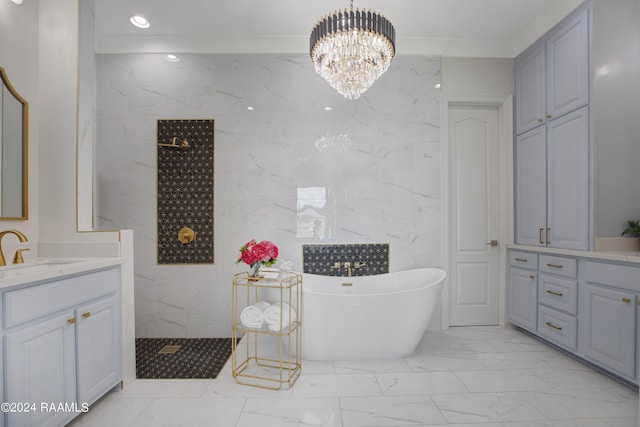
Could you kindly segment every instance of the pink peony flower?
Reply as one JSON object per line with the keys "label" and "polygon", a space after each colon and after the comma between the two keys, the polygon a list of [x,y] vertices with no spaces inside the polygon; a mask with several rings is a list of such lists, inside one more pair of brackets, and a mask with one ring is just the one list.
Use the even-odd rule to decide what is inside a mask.
{"label": "pink peony flower", "polygon": [[244,262],[246,264],[250,265],[258,262],[266,266],[271,266],[277,262],[277,257],[279,253],[276,245],[269,241],[263,240],[258,243],[254,238],[240,248],[236,263]]}

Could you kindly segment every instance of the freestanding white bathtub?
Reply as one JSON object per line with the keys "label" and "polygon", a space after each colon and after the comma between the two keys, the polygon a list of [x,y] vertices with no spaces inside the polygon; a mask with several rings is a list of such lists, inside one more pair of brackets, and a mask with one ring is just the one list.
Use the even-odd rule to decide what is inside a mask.
{"label": "freestanding white bathtub", "polygon": [[443,270],[432,268],[421,268],[371,276],[347,277],[323,276],[303,273],[303,305],[302,358],[309,360],[387,359],[403,357],[412,353],[425,332],[439,297],[446,274]]}

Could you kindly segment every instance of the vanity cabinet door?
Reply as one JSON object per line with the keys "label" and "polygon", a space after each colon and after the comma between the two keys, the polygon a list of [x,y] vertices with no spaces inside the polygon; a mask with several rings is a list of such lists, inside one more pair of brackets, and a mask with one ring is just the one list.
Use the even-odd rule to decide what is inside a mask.
{"label": "vanity cabinet door", "polygon": [[585,10],[562,24],[549,35],[546,44],[546,64],[547,74],[546,108],[547,120],[554,120],[589,103],[589,30],[588,17],[589,9]]}
{"label": "vanity cabinet door", "polygon": [[546,145],[546,127],[542,126],[518,136],[516,140],[515,191],[515,209],[516,243],[524,245],[537,246],[545,246],[547,217],[547,202]]}
{"label": "vanity cabinet door", "polygon": [[510,268],[510,275],[509,319],[515,324],[531,331],[537,331],[537,317],[538,307],[537,296],[538,292],[537,287],[537,273],[534,271],[530,271],[518,268]]}
{"label": "vanity cabinet door", "polygon": [[78,402],[91,404],[107,390],[117,384],[120,380],[120,335],[118,301],[116,295],[112,297],[82,306],[76,309],[77,326]]}
{"label": "vanity cabinet door", "polygon": [[549,238],[547,242],[548,246],[552,247],[579,250],[587,250],[589,245],[589,130],[588,106],[550,122],[547,126],[548,141],[547,150],[547,160],[548,181],[547,195]]}
{"label": "vanity cabinet door", "polygon": [[541,125],[545,122],[545,43],[539,43],[529,49],[523,55],[518,57],[514,64],[515,70],[515,106],[516,134],[520,134]]}
{"label": "vanity cabinet door", "polygon": [[75,414],[63,411],[51,412],[41,411],[40,403],[73,405],[76,401],[75,328],[74,312],[70,311],[34,325],[6,335],[5,381],[6,401],[16,403],[32,403],[38,406],[35,411],[25,412],[11,412],[7,414],[8,426],[48,426],[55,427],[63,425]]}
{"label": "vanity cabinet door", "polygon": [[583,347],[584,357],[602,366],[630,379],[635,379],[635,373],[636,297],[630,292],[608,288],[587,283],[582,287],[580,299],[581,323],[581,339]]}

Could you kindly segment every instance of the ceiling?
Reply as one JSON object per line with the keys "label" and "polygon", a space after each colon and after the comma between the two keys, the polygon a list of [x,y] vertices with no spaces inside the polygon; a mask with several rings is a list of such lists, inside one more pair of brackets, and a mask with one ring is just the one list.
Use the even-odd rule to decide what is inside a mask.
{"label": "ceiling", "polygon": [[[327,13],[350,6],[348,0],[95,0],[95,47],[97,53],[308,53],[310,31],[319,18]],[[397,36],[397,54],[513,58],[580,4],[581,0],[354,0],[354,7],[374,10],[383,14],[394,24]],[[133,27],[127,18],[135,14],[144,15],[151,23],[150,28],[144,30]]]}

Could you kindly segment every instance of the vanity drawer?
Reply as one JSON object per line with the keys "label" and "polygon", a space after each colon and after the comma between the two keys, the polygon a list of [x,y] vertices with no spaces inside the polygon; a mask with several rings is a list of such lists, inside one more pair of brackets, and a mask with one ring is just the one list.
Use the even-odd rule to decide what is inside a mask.
{"label": "vanity drawer", "polygon": [[538,325],[538,333],[543,337],[554,343],[571,350],[575,352],[577,341],[577,318],[568,315],[543,306],[539,306]]}
{"label": "vanity drawer", "polygon": [[577,276],[577,259],[572,258],[544,255],[540,255],[540,271],[567,277],[576,278]]}
{"label": "vanity drawer", "polygon": [[529,269],[536,270],[538,267],[538,254],[534,253],[515,251],[509,251],[509,257],[510,265],[516,267]]}
{"label": "vanity drawer", "polygon": [[548,306],[568,313],[573,315],[577,315],[577,282],[540,273],[539,278],[539,302]]}
{"label": "vanity drawer", "polygon": [[42,283],[13,291],[6,292],[3,299],[4,327],[8,329],[17,325],[65,310],[103,296],[116,293],[119,289],[120,275],[118,267],[97,271],[49,282]]}

